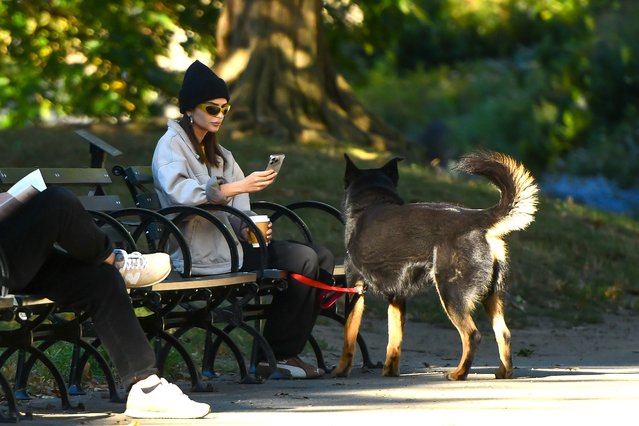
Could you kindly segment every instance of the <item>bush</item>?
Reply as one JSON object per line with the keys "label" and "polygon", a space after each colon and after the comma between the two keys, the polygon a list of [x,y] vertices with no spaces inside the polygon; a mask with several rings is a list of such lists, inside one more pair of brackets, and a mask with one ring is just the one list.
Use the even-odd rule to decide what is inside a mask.
{"label": "bush", "polygon": [[379,72],[372,72],[369,86],[358,88],[358,94],[366,106],[402,132],[417,146],[427,151],[427,156],[445,159],[458,158],[462,154],[479,147],[506,152],[522,159],[533,169],[545,168],[544,155],[534,155],[541,148],[550,151],[544,132],[546,116],[539,113],[540,105],[536,105],[536,100],[539,96],[542,79],[538,76],[539,70],[523,70],[506,61],[484,61],[457,67],[441,67],[434,70],[413,72],[402,78],[383,75]]}

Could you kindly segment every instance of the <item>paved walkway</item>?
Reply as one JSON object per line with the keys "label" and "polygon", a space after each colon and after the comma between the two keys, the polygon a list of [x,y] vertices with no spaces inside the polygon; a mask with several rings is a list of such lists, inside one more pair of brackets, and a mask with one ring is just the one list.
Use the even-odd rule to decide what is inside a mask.
{"label": "paved walkway", "polygon": [[[211,403],[214,411],[206,419],[185,421],[165,420],[133,420],[121,415],[124,405],[110,403],[94,393],[82,399],[87,411],[78,413],[61,413],[54,400],[35,400],[30,403],[35,418],[27,425],[156,425],[179,424],[252,425],[290,425],[303,426],[319,424],[379,425],[408,424],[444,425],[507,424],[543,426],[565,424],[598,424],[621,421],[625,424],[638,424],[637,411],[639,403],[639,318],[617,319],[602,325],[563,330],[545,329],[513,330],[513,348],[516,369],[514,380],[494,380],[492,373],[497,362],[495,341],[486,333],[474,367],[466,382],[447,382],[442,375],[456,364],[459,347],[456,331],[408,322],[402,362],[402,376],[398,378],[382,378],[379,370],[356,369],[349,379],[328,378],[312,381],[271,381],[257,385],[240,385],[233,376],[215,379],[215,392],[190,394],[195,400]],[[384,321],[369,324],[366,333],[373,356],[382,359],[385,344]],[[329,364],[339,355],[338,343],[328,343],[327,352]],[[339,338],[339,330],[321,325],[320,329],[327,339]]]}

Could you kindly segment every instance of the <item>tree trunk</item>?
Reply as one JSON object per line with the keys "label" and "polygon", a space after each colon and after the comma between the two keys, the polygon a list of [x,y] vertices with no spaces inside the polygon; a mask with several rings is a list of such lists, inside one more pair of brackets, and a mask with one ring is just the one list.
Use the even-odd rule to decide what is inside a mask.
{"label": "tree trunk", "polygon": [[233,106],[229,123],[233,133],[245,134],[254,132],[301,142],[327,139],[360,144],[380,150],[401,148],[404,144],[400,134],[387,126],[383,121],[366,110],[356,98],[347,82],[334,70],[323,34],[321,0],[226,0],[217,27],[217,61],[214,68],[229,84]]}

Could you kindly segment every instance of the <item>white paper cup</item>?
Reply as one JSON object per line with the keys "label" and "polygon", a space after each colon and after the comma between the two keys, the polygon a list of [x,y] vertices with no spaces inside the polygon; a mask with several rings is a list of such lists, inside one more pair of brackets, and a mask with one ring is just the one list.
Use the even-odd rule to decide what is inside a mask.
{"label": "white paper cup", "polygon": [[[266,215],[258,215],[254,216],[250,216],[251,219],[256,225],[258,227],[267,243],[268,244],[267,236],[268,226],[270,222],[270,218]],[[249,230],[249,241],[253,247],[259,247],[260,245],[257,238],[251,230]]]}

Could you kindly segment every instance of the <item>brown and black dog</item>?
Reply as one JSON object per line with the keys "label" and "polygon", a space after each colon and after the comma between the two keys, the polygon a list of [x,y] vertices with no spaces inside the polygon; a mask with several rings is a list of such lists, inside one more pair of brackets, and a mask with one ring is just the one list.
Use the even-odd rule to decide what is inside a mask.
{"label": "brown and black dog", "polygon": [[[398,175],[397,157],[378,169],[358,169],[346,154],[344,209],[345,220],[346,274],[350,285],[364,285],[388,298],[388,344],[383,376],[398,376],[406,302],[413,295],[431,283],[435,286],[446,314],[459,332],[463,349],[459,365],[445,376],[450,380],[462,380],[467,377],[481,337],[471,315],[480,301],[488,314],[499,347],[500,365],[494,376],[501,379],[512,378],[512,363],[510,345],[510,332],[505,322],[503,309],[505,290],[504,276],[508,266],[506,245],[503,237],[512,231],[525,229],[533,220],[537,207],[538,189],[531,175],[521,164],[505,154],[481,151],[465,156],[457,166],[457,170],[487,177],[502,192],[499,204],[487,209],[471,209],[444,203],[419,203],[405,204],[397,191]],[[352,368],[356,340],[364,308],[364,298],[360,297],[347,319],[343,351],[339,363],[333,372],[333,376],[348,376]]]}

